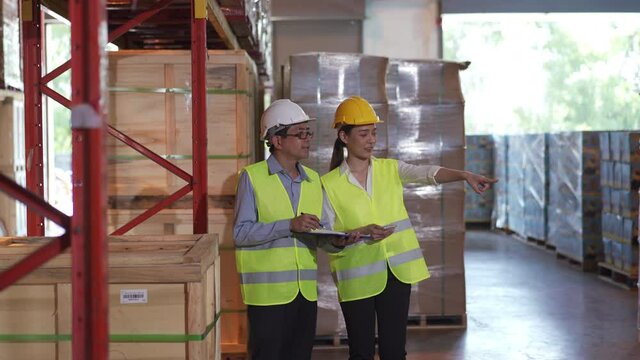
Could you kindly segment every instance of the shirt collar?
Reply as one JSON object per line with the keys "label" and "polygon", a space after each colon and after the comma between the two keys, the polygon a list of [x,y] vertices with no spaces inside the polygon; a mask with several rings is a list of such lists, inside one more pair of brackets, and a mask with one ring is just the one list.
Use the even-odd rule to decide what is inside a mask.
{"label": "shirt collar", "polygon": [[[272,175],[279,173],[286,173],[285,169],[282,166],[278,161],[275,156],[271,155],[267,160],[268,170],[269,168],[269,174]],[[298,162],[295,164],[300,175],[301,180],[311,181],[311,178],[309,178],[303,166]]]}
{"label": "shirt collar", "polygon": [[[345,173],[349,174],[350,173],[350,169],[348,164],[347,163],[345,158],[340,165],[339,168],[340,174],[341,176],[345,174]],[[371,156],[371,160],[369,166],[370,168],[375,157],[373,156]]]}

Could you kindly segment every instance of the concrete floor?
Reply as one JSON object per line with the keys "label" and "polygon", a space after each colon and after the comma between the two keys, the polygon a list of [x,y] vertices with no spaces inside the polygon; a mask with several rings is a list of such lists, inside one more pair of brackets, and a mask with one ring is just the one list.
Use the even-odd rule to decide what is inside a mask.
{"label": "concrete floor", "polygon": [[[626,291],[604,282],[592,273],[584,273],[571,267],[566,260],[558,260],[551,253],[522,243],[504,234],[485,231],[468,231],[465,246],[468,328],[464,330],[410,330],[407,343],[408,359],[451,360],[463,359],[474,360],[587,360],[640,360],[640,345],[637,341],[638,291]],[[314,350],[313,360],[348,359],[348,349],[344,348]]]}

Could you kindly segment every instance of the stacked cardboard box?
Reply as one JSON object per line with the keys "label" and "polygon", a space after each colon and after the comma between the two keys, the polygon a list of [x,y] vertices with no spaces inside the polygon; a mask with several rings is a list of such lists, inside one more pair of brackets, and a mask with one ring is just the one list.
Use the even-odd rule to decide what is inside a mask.
{"label": "stacked cardboard box", "polygon": [[[217,235],[183,235],[179,236],[133,236],[108,238],[109,276],[109,331],[110,335],[109,354],[111,359],[165,359],[210,360],[220,359],[220,333],[216,317],[220,310],[219,288],[220,274]],[[0,357],[4,359],[71,359],[72,315],[71,254],[67,251],[32,272],[18,283],[0,293],[0,333],[4,339],[0,346]],[[4,271],[52,238],[0,238],[0,271]]]}
{"label": "stacked cardboard box", "polygon": [[[387,93],[389,100],[389,119],[387,127],[388,156],[418,165],[438,165],[459,170],[465,168],[464,101],[461,89],[459,74],[469,64],[439,61],[417,61],[391,60],[387,77]],[[464,183],[456,182],[435,187],[416,184],[405,186],[405,203],[431,272],[431,278],[413,286],[409,316],[422,317],[465,317],[466,307],[464,272]]]}
{"label": "stacked cardboard box", "polygon": [[[318,120],[313,125],[315,133],[312,152],[306,164],[323,174],[327,172],[336,135],[331,125],[336,107],[343,99],[358,94],[370,102],[383,122],[378,125],[378,136],[374,156],[396,158],[412,164],[440,165],[460,169],[464,167],[464,105],[458,76],[461,64],[436,61],[405,61],[352,54],[311,53],[291,56],[285,89],[287,95]],[[411,314],[421,316],[465,316],[465,300],[463,252],[464,236],[464,190],[462,182],[438,187],[411,184],[405,187],[405,203],[431,271],[432,278],[415,286],[412,290]],[[319,254],[319,320],[317,333],[319,337],[346,334],[334,284],[323,254]]]}
{"label": "stacked cardboard box", "polygon": [[[310,156],[305,164],[323,175],[329,171],[329,165],[336,136],[336,132],[332,127],[335,110],[341,101],[353,95],[358,95],[368,100],[372,104],[381,120],[385,121],[388,117],[388,107],[385,90],[385,73],[389,59],[355,54],[313,53],[290,56],[287,74],[289,81],[284,85],[289,98],[301,106],[315,121],[310,123],[314,134]],[[346,330],[337,297],[337,292],[330,272],[326,255],[319,251],[318,258],[318,289],[319,293],[318,306],[318,323],[316,335],[320,337],[340,335],[346,335]],[[386,128],[385,123],[378,127],[378,142],[374,150],[376,156],[385,157],[387,153]]]}
{"label": "stacked cardboard box", "polygon": [[[233,248],[232,226],[235,189],[239,170],[254,161],[256,90],[257,77],[254,63],[244,51],[209,51],[207,61],[207,108],[209,233],[220,233],[221,255],[221,305],[225,312],[221,319],[222,339],[223,346],[247,344],[247,330],[245,308],[241,298]],[[192,173],[191,57],[189,51],[120,51],[109,53],[109,83],[111,90],[109,102],[109,124],[155,152],[165,157],[188,173]],[[108,162],[109,232],[113,231],[155,204],[161,199],[184,186],[185,182],[111,137],[106,144],[110,149]],[[165,234],[188,234],[193,232],[192,200],[188,195],[127,233],[144,235]]]}
{"label": "stacked cardboard box", "polygon": [[[22,77],[21,46],[20,32],[21,18],[19,15],[19,2],[11,0],[0,0],[0,89],[23,89]],[[31,6],[30,3],[24,3],[24,7]]]}
{"label": "stacked cardboard box", "polygon": [[600,163],[599,132],[567,132],[549,135],[549,160],[550,188],[548,213],[549,225],[548,242],[554,245],[558,253],[582,264],[583,269],[591,269],[602,256],[601,217],[602,201],[600,182]]}
{"label": "stacked cardboard box", "polygon": [[[488,135],[476,135],[472,136],[466,136],[466,149],[465,156],[466,170],[487,176],[493,176],[494,170],[493,164],[494,162],[493,157],[494,141],[492,136]],[[494,200],[494,189],[492,188],[484,193],[483,195],[479,196],[467,185],[465,188],[465,223],[490,223]]]}
{"label": "stacked cardboard box", "polygon": [[[22,94],[14,92],[1,92],[0,98],[0,173],[11,178],[23,188],[26,184],[24,119],[24,107]],[[26,205],[16,201],[0,190],[0,236],[26,236]]]}
{"label": "stacked cardboard box", "polygon": [[638,265],[638,243],[637,239],[638,229],[637,223],[638,215],[638,191],[640,187],[640,156],[638,142],[640,138],[640,133],[634,132],[608,132],[600,134],[601,161],[602,211],[602,239],[604,250],[605,261],[633,277],[637,277]]}

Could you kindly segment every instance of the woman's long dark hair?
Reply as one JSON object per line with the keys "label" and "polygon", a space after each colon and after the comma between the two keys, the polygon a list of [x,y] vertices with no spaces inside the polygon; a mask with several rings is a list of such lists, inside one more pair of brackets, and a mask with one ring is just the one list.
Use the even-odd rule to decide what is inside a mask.
{"label": "woman's long dark hair", "polygon": [[340,165],[344,160],[344,149],[346,145],[340,138],[339,135],[340,132],[345,132],[346,135],[349,135],[351,131],[354,127],[354,125],[345,125],[340,128],[338,132],[338,136],[334,144],[332,156],[330,164],[330,171],[340,166]]}

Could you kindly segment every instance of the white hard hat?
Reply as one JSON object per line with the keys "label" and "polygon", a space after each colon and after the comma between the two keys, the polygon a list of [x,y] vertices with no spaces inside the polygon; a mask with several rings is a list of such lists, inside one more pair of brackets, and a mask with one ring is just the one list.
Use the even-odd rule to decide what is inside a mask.
{"label": "white hard hat", "polygon": [[[313,120],[315,119],[310,118],[300,106],[288,99],[281,99],[273,102],[263,113],[261,119],[261,132],[263,140],[268,140],[267,135],[270,137],[283,127]],[[270,129],[274,129],[270,133]]]}

